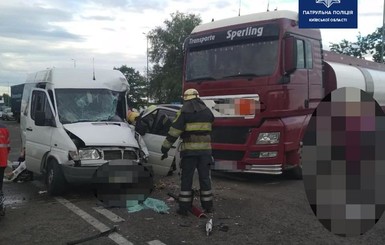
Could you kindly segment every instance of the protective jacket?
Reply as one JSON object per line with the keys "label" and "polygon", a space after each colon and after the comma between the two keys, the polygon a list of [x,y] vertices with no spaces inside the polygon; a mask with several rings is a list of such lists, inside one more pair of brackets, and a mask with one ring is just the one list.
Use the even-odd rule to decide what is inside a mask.
{"label": "protective jacket", "polygon": [[168,134],[162,146],[162,153],[167,153],[175,141],[180,137],[182,138],[181,151],[181,157],[188,156],[194,156],[211,155],[211,138],[212,124],[214,120],[214,116],[210,110],[200,98],[196,98],[191,100],[185,101],[181,109],[177,114],[168,132]]}
{"label": "protective jacket", "polygon": [[0,167],[5,167],[7,166],[8,156],[10,149],[9,131],[8,130],[5,125],[1,124],[0,125]]}

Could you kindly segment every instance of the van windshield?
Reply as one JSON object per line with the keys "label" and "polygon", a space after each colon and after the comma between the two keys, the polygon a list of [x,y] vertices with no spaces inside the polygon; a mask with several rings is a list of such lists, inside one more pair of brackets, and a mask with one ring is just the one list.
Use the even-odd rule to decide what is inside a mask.
{"label": "van windshield", "polygon": [[64,124],[68,123],[85,122],[109,121],[118,122],[123,122],[122,118],[118,115],[122,104],[120,101],[124,100],[124,92],[118,92],[105,89],[55,89],[55,92],[57,104],[58,114],[60,122]]}
{"label": "van windshield", "polygon": [[194,49],[190,50],[187,54],[186,67],[186,81],[210,80],[212,81],[234,77],[256,76],[254,77],[271,75],[275,71],[278,58],[278,46],[279,42],[276,40],[271,41],[262,41],[245,43],[241,43],[237,45],[231,45],[225,46]]}

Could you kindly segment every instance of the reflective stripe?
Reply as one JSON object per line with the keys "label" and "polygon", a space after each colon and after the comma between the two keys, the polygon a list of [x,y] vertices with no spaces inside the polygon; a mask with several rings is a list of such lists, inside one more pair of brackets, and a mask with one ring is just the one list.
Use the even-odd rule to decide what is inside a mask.
{"label": "reflective stripe", "polygon": [[211,136],[209,135],[190,135],[190,136],[183,139],[183,142],[187,143],[191,142],[194,143],[199,142],[197,143],[202,142],[211,142]]}
{"label": "reflective stripe", "polygon": [[10,147],[10,144],[0,144],[0,148],[6,148]]}
{"label": "reflective stripe", "polygon": [[188,196],[192,195],[192,191],[180,191],[179,195],[180,194],[181,195]]}
{"label": "reflective stripe", "polygon": [[185,131],[211,131],[212,129],[212,125],[211,123],[203,122],[196,122],[194,123],[188,123],[187,122]]}
{"label": "reflective stripe", "polygon": [[201,195],[208,195],[212,194],[212,191],[211,190],[205,191],[201,191],[203,190],[200,191]]}
{"label": "reflective stripe", "polygon": [[177,138],[181,135],[183,131],[181,130],[179,130],[173,127],[170,127],[168,134],[176,138]]}
{"label": "reflective stripe", "polygon": [[192,197],[186,198],[188,197],[179,197],[178,200],[180,202],[192,202]]}
{"label": "reflective stripe", "polygon": [[165,139],[162,146],[168,149],[170,149],[172,145],[167,139]]}
{"label": "reflective stripe", "polygon": [[207,142],[195,143],[186,142],[188,143],[182,143],[181,148],[182,152],[184,150],[211,150],[211,143]]}
{"label": "reflective stripe", "polygon": [[213,199],[213,197],[212,196],[206,197],[201,196],[200,200],[201,198],[201,201],[212,201]]}
{"label": "reflective stripe", "polygon": [[174,120],[173,119],[173,123],[176,122],[181,114],[181,110],[179,110],[176,114],[176,116]]}

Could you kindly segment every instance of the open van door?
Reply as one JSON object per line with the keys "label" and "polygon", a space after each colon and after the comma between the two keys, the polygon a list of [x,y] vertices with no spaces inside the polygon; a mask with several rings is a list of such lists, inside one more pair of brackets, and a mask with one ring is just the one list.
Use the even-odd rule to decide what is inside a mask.
{"label": "open van door", "polygon": [[26,127],[25,125],[26,140],[25,144],[26,150],[26,163],[27,169],[33,172],[37,173],[41,173],[41,166],[42,160],[46,153],[51,150],[51,142],[52,132],[56,124],[54,115],[53,111],[53,106],[51,102],[48,94],[46,90],[40,89],[33,89],[31,93],[29,109],[26,118]]}
{"label": "open van door", "polygon": [[179,157],[179,153],[177,150],[177,148],[179,141],[178,139],[171,148],[168,153],[168,158],[161,160],[162,155],[161,148],[163,143],[166,138],[168,131],[172,121],[175,117],[177,111],[169,110],[165,108],[158,108],[150,113],[145,115],[141,118],[141,122],[146,129],[146,133],[142,137],[146,144],[147,148],[149,152],[149,157],[148,161],[151,165],[154,173],[161,176],[166,176],[170,170],[175,158],[176,158],[178,162]]}

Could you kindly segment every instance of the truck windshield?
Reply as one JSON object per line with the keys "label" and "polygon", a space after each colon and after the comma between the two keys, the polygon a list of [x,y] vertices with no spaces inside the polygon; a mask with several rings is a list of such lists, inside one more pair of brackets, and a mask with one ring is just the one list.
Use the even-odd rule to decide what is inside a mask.
{"label": "truck windshield", "polygon": [[211,81],[232,77],[259,76],[271,75],[276,68],[278,52],[278,40],[266,41],[243,43],[237,45],[217,47],[206,49],[201,49],[191,50],[187,53],[186,68],[186,81],[213,80]]}
{"label": "truck windshield", "polygon": [[117,92],[105,89],[57,89],[55,90],[59,120],[64,124],[68,123],[85,122],[110,121],[117,122],[121,122],[122,118],[117,114],[121,110],[117,107],[122,106],[120,101],[124,100],[124,92]]}

